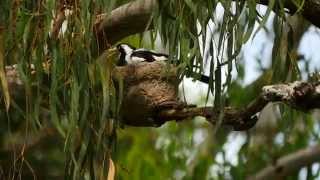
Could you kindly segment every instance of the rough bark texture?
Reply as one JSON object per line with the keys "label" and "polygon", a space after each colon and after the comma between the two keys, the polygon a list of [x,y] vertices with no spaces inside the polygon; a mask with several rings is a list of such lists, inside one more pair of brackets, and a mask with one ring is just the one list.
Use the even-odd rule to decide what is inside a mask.
{"label": "rough bark texture", "polygon": [[262,94],[265,100],[273,102],[278,101],[279,101],[287,104],[294,108],[299,109],[297,110],[307,111],[311,109],[318,108],[320,108],[320,82],[307,82],[295,81],[295,82],[287,84],[282,84],[266,86],[263,88],[263,92]]}

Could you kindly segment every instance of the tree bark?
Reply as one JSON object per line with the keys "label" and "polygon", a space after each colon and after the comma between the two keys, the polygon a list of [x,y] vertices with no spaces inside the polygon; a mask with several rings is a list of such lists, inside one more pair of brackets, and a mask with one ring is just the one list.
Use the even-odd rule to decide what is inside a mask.
{"label": "tree bark", "polygon": [[[105,14],[101,15],[96,23],[95,27],[96,31],[97,39],[99,41],[100,49],[103,50],[107,47],[128,36],[133,34],[140,33],[152,28],[151,24],[152,18],[152,10],[155,8],[156,2],[155,0],[137,0],[119,7],[112,11],[109,15]],[[305,0],[303,6],[299,10],[303,17],[309,21],[315,26],[320,27],[320,0]],[[290,14],[294,14],[298,9],[296,5],[290,0],[284,0],[284,8],[288,9]],[[256,2],[258,4],[265,5],[269,5],[269,0],[261,0]]]}
{"label": "tree bark", "polygon": [[[310,82],[305,82],[297,81],[292,83],[272,85],[263,87],[260,95],[253,101],[243,108],[231,107],[226,107],[222,110],[215,107],[197,107],[186,105],[177,98],[177,94],[179,81],[176,67],[167,65],[162,62],[155,62],[151,63],[141,63],[133,65],[118,67],[114,68],[114,76],[119,72],[123,78],[124,84],[124,98],[122,104],[121,113],[124,124],[143,127],[150,126],[154,127],[164,124],[165,122],[175,120],[180,121],[198,116],[204,116],[210,123],[215,124],[219,121],[220,113],[222,113],[222,125],[231,126],[234,130],[241,131],[247,130],[254,126],[258,119],[257,114],[270,102],[282,102],[293,108],[303,111],[308,111],[316,108],[320,108],[320,81]],[[22,92],[24,87],[14,66],[10,66],[5,69],[9,86],[9,90],[12,96],[23,96]]]}
{"label": "tree bark", "polygon": [[275,164],[272,164],[261,170],[261,171],[254,175],[248,178],[248,180],[257,180],[278,179],[284,179],[286,176],[298,171],[303,167],[307,166],[320,161],[320,145],[315,145],[317,146],[311,146],[293,153],[285,156],[277,160]]}
{"label": "tree bark", "polygon": [[149,29],[151,24],[151,19],[152,11],[155,6],[155,0],[138,0],[126,4],[119,7],[114,10],[109,14],[100,14],[95,24],[96,38],[98,40],[100,52],[104,50],[109,46],[122,39],[130,35],[143,32]]}

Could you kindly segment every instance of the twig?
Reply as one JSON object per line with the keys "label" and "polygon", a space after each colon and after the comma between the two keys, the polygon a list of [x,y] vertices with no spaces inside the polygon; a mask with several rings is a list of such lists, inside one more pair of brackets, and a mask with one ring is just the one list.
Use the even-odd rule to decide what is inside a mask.
{"label": "twig", "polygon": [[308,147],[306,148],[285,156],[277,160],[275,164],[272,164],[266,167],[256,174],[248,178],[250,180],[254,180],[275,179],[283,179],[288,175],[298,171],[299,170],[303,167],[307,166],[320,161],[320,145],[315,145],[317,146]]}

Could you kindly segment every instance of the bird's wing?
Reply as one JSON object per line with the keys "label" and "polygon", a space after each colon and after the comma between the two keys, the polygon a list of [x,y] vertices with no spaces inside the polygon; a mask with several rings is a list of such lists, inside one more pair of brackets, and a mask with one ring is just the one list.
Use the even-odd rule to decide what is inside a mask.
{"label": "bird's wing", "polygon": [[145,48],[140,48],[133,51],[138,52],[145,52],[153,54],[155,56],[160,56],[158,57],[162,56],[167,58],[170,56],[168,54],[160,53],[153,50],[143,49]]}
{"label": "bird's wing", "polygon": [[144,61],[151,62],[155,61],[155,58],[153,57],[153,53],[149,51],[137,50],[139,51],[135,51],[131,54],[131,58],[132,60],[136,59],[138,61]]}
{"label": "bird's wing", "polygon": [[133,52],[133,56],[136,56],[141,57],[147,59],[145,60],[149,62],[156,61],[163,61],[168,60],[168,57],[170,57],[166,54],[161,53],[157,53],[155,52],[142,49],[139,49]]}

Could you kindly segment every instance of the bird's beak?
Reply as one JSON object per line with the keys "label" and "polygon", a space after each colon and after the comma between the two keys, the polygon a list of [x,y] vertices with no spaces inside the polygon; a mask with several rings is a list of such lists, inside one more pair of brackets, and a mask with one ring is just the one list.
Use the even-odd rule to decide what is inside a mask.
{"label": "bird's beak", "polygon": [[104,62],[115,63],[116,63],[119,57],[119,52],[117,48],[115,47],[111,48],[110,48],[106,50],[105,51],[101,57],[102,58]]}
{"label": "bird's beak", "polygon": [[108,49],[108,52],[111,53],[116,53],[114,52],[118,51],[116,47],[115,47]]}

